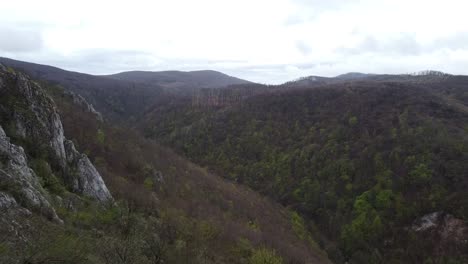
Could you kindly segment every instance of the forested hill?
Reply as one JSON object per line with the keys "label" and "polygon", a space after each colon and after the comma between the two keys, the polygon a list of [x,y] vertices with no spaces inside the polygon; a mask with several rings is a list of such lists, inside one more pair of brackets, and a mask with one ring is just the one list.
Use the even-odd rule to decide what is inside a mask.
{"label": "forested hill", "polygon": [[166,263],[237,263],[242,264],[279,263],[330,263],[326,254],[318,247],[300,215],[245,187],[229,182],[182,158],[172,151],[144,138],[127,126],[108,122],[81,96],[57,85],[33,80],[12,68],[0,66],[0,263],[16,264],[25,263],[74,263],[105,264],[114,263],[143,264]]}
{"label": "forested hill", "polygon": [[[28,72],[50,89],[61,112],[67,138],[77,140],[77,146],[90,155],[114,196],[136,204],[141,209],[153,204],[153,191],[164,206],[162,220],[171,222],[180,233],[167,241],[166,260],[179,261],[178,254],[184,251],[185,256],[209,256],[212,261],[247,263],[259,253],[278,261],[279,253],[285,262],[293,263],[327,261],[318,247],[326,251],[329,259],[336,263],[468,263],[468,257],[468,161],[468,77],[429,71],[416,74],[390,75],[351,73],[332,78],[311,76],[281,85],[265,85],[237,82],[221,87],[199,87],[197,83],[181,92],[159,82],[132,72],[126,80],[67,72],[51,67],[1,59],[6,64]],[[91,102],[108,122],[100,123],[69,106],[60,91],[73,91]],[[148,180],[148,172],[162,171],[171,181],[161,184],[157,175]],[[154,140],[191,160],[193,164],[159,146]],[[220,236],[211,237],[212,226]],[[206,233],[205,220],[212,224]],[[283,207],[271,203],[268,199],[281,203]]]}
{"label": "forested hill", "polygon": [[239,84],[249,84],[250,82],[226,75],[219,72],[211,71],[179,72],[175,71],[163,72],[127,72],[106,76],[100,76],[68,71],[50,66],[14,60],[0,57],[0,63],[14,68],[27,74],[35,79],[62,86],[67,90],[74,92],[82,96],[107,118],[113,121],[126,121],[136,119],[141,116],[152,106],[169,103],[176,97],[192,96],[194,89],[207,88],[215,88]]}
{"label": "forested hill", "polygon": [[160,72],[142,71],[136,71],[124,72],[107,76],[107,77],[120,80],[124,80],[139,83],[144,83],[154,85],[156,84],[168,88],[176,89],[205,88],[218,88],[238,84],[248,84],[250,82],[215,71],[203,70],[205,71],[192,71],[188,72],[176,71],[164,71]]}
{"label": "forested hill", "polygon": [[412,226],[424,215],[437,212],[462,222],[468,220],[468,196],[466,190],[468,186],[468,78],[463,76],[418,75],[414,76],[371,76],[357,80],[336,82],[307,86],[286,84],[265,92],[245,98],[242,102],[223,106],[202,107],[181,101],[178,105],[155,107],[141,122],[146,135],[173,147],[197,163],[267,195],[302,213],[312,230],[319,230],[322,235],[321,243],[335,262],[368,263],[421,263],[425,261],[464,263],[467,259],[466,242],[466,224],[459,226],[458,235],[440,236],[453,228],[444,217],[431,220],[437,228],[424,231]]}

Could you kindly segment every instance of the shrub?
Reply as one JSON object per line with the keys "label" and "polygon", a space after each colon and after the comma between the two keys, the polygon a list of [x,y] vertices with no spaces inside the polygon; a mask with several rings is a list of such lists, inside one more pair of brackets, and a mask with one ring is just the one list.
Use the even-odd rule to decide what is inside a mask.
{"label": "shrub", "polygon": [[265,248],[261,248],[254,251],[249,261],[250,264],[282,264],[283,262],[282,258],[280,256],[276,255],[276,251]]}
{"label": "shrub", "polygon": [[65,188],[58,178],[55,176],[49,164],[43,159],[35,159],[30,164],[32,168],[40,179],[41,183],[41,185],[52,193],[57,195],[61,195],[65,192]]}

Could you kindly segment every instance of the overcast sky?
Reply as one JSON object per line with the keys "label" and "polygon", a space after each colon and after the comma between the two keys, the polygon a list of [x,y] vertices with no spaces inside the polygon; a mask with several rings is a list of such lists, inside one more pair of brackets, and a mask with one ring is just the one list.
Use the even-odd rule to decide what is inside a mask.
{"label": "overcast sky", "polygon": [[95,74],[104,74],[130,70],[189,70],[212,69],[253,81],[265,83],[279,83],[303,76],[313,75],[332,76],[347,72],[356,71],[368,73],[404,73],[430,69],[459,74],[468,74],[468,1],[460,0],[433,1],[429,0],[364,0],[360,1],[326,0],[136,0],[129,1],[83,0],[76,1],[52,0],[0,0],[0,56],[57,66],[66,69]]}

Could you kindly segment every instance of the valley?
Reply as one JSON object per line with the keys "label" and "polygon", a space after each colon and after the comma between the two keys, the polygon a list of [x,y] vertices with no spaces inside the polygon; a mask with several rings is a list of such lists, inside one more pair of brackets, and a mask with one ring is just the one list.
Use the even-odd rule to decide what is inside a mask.
{"label": "valley", "polygon": [[[0,123],[4,135],[0,135],[3,148],[1,154],[0,206],[5,237],[0,237],[0,260],[6,263],[45,263],[66,258],[72,263],[459,263],[468,261],[468,193],[468,76],[453,75],[432,71],[402,75],[352,73],[331,77],[310,76],[278,85],[257,84],[213,71],[175,72],[127,72],[111,75],[89,75],[0,57]],[[21,155],[14,154],[11,149],[24,149]],[[28,189],[41,198],[31,199]]]}

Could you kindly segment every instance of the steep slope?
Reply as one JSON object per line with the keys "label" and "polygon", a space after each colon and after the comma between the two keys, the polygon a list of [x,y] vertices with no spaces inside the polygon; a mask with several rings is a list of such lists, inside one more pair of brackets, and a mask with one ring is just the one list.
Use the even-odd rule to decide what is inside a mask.
{"label": "steep slope", "polygon": [[[277,87],[275,92],[263,93],[247,98],[240,103],[218,108],[201,108],[185,103],[173,108],[155,107],[142,123],[147,135],[175,148],[195,162],[206,166],[210,169],[237,182],[243,183],[301,212],[313,230],[317,226],[324,236],[322,241],[334,261],[355,263],[398,262],[410,263],[428,261],[465,261],[467,257],[462,239],[441,245],[438,238],[423,234],[410,228],[413,222],[428,213],[442,211],[456,217],[466,228],[468,196],[465,191],[468,186],[468,147],[467,76],[409,76],[400,80],[397,76],[392,76],[390,81],[365,80],[313,86],[295,90],[287,86]],[[459,231],[467,239],[463,226]]]}
{"label": "steep slope", "polygon": [[[233,182],[229,183],[183,159],[150,140],[145,140],[125,126],[117,128],[97,120],[98,114],[85,104],[78,107],[60,87],[49,87],[61,111],[68,138],[74,138],[79,149],[88,152],[116,197],[128,203],[128,210],[138,212],[136,217],[150,227],[154,212],[158,211],[157,221],[163,223],[157,233],[165,249],[160,255],[168,263],[185,263],[190,259],[214,263],[248,263],[250,257],[263,252],[262,247],[273,248],[287,263],[327,262],[314,242],[315,239],[336,263],[465,263],[468,258],[466,251],[468,213],[467,209],[468,109],[467,77],[428,72],[414,75],[347,75],[335,78],[312,77],[278,86],[242,84],[221,89],[211,88],[199,89],[189,94],[165,92],[170,88],[161,88],[159,95],[147,84],[118,81],[135,88],[100,91],[100,87],[81,82],[83,90],[74,89],[86,99],[94,92],[105,118],[111,117],[119,108],[127,125],[137,123],[147,136],[175,149],[197,163]],[[127,238],[116,225],[106,228],[71,218],[68,212],[61,218],[120,234],[111,238],[115,247]],[[135,239],[135,251],[148,258],[139,239],[155,233],[144,228],[138,228],[139,232]],[[288,207],[289,211],[236,184],[242,183]],[[3,197],[5,206],[16,207],[11,195]]]}
{"label": "steep slope", "polygon": [[[249,263],[250,256],[264,247],[272,249],[282,258],[284,263],[330,263],[325,255],[315,243],[311,235],[305,228],[301,217],[247,188],[226,181],[189,162],[172,152],[124,127],[120,128],[107,123],[98,122],[93,113],[76,107],[60,88],[50,86],[49,90],[58,103],[67,133],[66,136],[75,139],[81,149],[85,149],[95,162],[116,198],[125,200],[134,207],[150,214],[158,213],[166,229],[161,236],[169,236],[169,241],[180,241],[176,243],[165,241],[167,248],[162,257],[169,263]],[[187,246],[176,249],[181,243]]]}
{"label": "steep slope", "polygon": [[[102,121],[99,114],[82,98],[58,86],[45,84],[39,85],[22,73],[0,66],[0,190],[0,263],[140,263],[252,263],[252,259],[268,259],[280,263],[330,263],[325,253],[320,250],[305,227],[301,217],[247,188],[227,182],[150,141],[144,139],[127,127],[119,127]],[[82,154],[75,149],[84,150],[88,155]],[[113,192],[111,197],[107,187]]]}
{"label": "steep slope", "polygon": [[0,90],[2,94],[0,101],[0,123],[7,128],[8,135],[24,145],[27,151],[37,159],[47,159],[50,164],[72,191],[103,201],[111,200],[112,198],[101,177],[87,157],[76,151],[73,143],[65,138],[62,124],[54,103],[46,93],[36,84],[29,80],[26,75],[9,70],[0,65]]}
{"label": "steep slope", "polygon": [[206,71],[192,71],[188,72],[176,71],[151,72],[147,71],[138,71],[124,72],[107,76],[107,77],[120,80],[156,85],[163,87],[175,89],[188,88],[219,88],[231,85],[242,84],[248,84],[250,82],[218,72],[205,70]]}
{"label": "steep slope", "polygon": [[[39,241],[37,236],[52,239],[51,234],[64,235],[68,224],[62,210],[75,210],[86,203],[102,206],[114,200],[100,175],[87,156],[76,151],[73,143],[65,138],[61,121],[54,103],[43,89],[24,75],[0,64],[0,208],[2,212],[0,219],[0,263],[40,263],[47,260],[39,255],[48,253],[34,251],[39,248],[62,246],[60,242],[54,246],[53,240]],[[72,262],[75,254],[70,252],[69,258]]]}
{"label": "steep slope", "polygon": [[67,71],[55,67],[13,60],[6,58],[0,58],[0,62],[7,66],[12,67],[29,75],[34,79],[45,81],[66,87],[66,89],[82,96],[100,112],[108,118],[115,120],[127,119],[140,114],[144,112],[147,106],[155,104],[168,99],[164,94],[163,89],[156,86],[150,86],[141,84],[137,86],[133,83],[109,78]]}
{"label": "steep slope", "polygon": [[33,170],[28,165],[26,155],[21,147],[11,144],[9,139],[0,125],[0,154],[2,158],[0,173],[0,178],[1,186],[0,191],[0,202],[2,211],[8,211],[11,209],[18,209],[20,206],[17,201],[20,201],[21,206],[26,209],[22,213],[30,214],[29,210],[39,212],[49,219],[59,223],[63,222],[58,217],[54,209],[51,205],[48,200],[50,198],[46,192],[39,183],[39,179]]}

